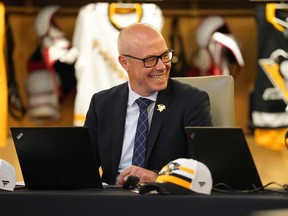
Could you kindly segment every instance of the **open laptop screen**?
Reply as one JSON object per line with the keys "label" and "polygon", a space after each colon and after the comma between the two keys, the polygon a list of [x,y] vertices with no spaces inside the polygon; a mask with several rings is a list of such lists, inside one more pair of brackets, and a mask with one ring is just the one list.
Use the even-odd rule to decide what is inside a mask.
{"label": "open laptop screen", "polygon": [[216,187],[221,184],[235,190],[249,190],[263,187],[247,143],[243,132],[241,128],[234,127],[230,128],[226,127],[185,127],[186,133],[194,151],[195,160],[197,160],[205,164],[209,168],[212,175],[213,185]]}
{"label": "open laptop screen", "polygon": [[102,188],[102,185],[97,162],[90,139],[89,132],[87,127],[13,127],[11,131],[25,184],[28,189],[70,189],[93,188]]}

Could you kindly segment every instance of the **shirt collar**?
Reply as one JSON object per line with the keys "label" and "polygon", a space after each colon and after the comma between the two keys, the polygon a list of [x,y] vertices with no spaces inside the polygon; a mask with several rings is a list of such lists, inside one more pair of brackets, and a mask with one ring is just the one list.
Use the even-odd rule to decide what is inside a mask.
{"label": "shirt collar", "polygon": [[[142,97],[142,96],[133,91],[129,82],[128,83],[129,94],[128,99],[128,105],[130,105],[131,106],[135,101],[137,99],[140,97]],[[145,98],[152,100],[154,102],[155,102],[157,98],[158,92],[154,92],[154,93],[148,96],[144,97]]]}

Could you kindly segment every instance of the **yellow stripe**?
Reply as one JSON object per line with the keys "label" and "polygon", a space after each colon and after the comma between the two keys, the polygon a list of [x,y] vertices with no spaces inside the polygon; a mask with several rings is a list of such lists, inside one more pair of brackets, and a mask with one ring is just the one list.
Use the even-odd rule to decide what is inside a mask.
{"label": "yellow stripe", "polygon": [[185,188],[188,189],[190,189],[190,185],[191,183],[187,181],[180,178],[173,176],[165,175],[161,175],[157,177],[156,182],[163,183],[167,182],[172,183]]}
{"label": "yellow stripe", "polygon": [[[111,3],[109,6],[109,18],[111,22],[116,28],[121,29],[126,26],[120,26],[114,18],[114,14],[116,13],[116,8],[119,14],[120,10],[121,12],[121,8],[117,8],[117,3]],[[142,13],[142,8],[141,4],[137,3],[133,4],[131,4],[135,7],[132,9],[134,9],[137,16],[137,20],[136,23],[140,22],[140,21],[142,17],[143,11]],[[132,11],[124,7],[124,9],[122,9],[122,13],[126,13],[128,14]],[[125,3],[124,4],[125,6]]]}
{"label": "yellow stripe", "polygon": [[193,174],[195,173],[195,170],[187,168],[188,167],[179,166],[180,170],[184,171],[188,173]]}
{"label": "yellow stripe", "polygon": [[79,122],[77,121],[81,122],[85,123],[84,122],[86,118],[86,116],[85,115],[77,114],[79,115],[75,114],[74,115],[74,121],[75,121]]}
{"label": "yellow stripe", "polygon": [[1,50],[0,59],[0,105],[1,103],[0,110],[0,147],[4,147],[6,145],[7,139],[7,129],[8,109],[8,95],[7,84],[6,69],[4,55],[5,32],[5,9],[4,5],[0,2],[0,52]]}
{"label": "yellow stripe", "polygon": [[284,32],[284,27],[277,23],[275,19],[276,3],[268,3],[270,4],[266,4],[266,20],[272,24],[278,31],[283,32]]}
{"label": "yellow stripe", "polygon": [[283,150],[285,147],[285,134],[287,129],[283,128],[264,129],[260,128],[256,128],[254,132],[254,136],[255,142],[256,144],[267,148],[269,149],[278,150]]}

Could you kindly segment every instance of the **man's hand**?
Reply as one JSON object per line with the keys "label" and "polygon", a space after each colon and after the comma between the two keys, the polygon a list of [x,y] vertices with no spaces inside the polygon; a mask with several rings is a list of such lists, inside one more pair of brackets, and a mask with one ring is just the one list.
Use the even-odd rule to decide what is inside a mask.
{"label": "man's hand", "polygon": [[133,166],[130,166],[125,169],[119,174],[117,182],[118,185],[123,185],[126,181],[129,176],[136,176],[140,179],[139,183],[150,182],[151,182],[155,181],[158,175],[156,172],[150,170],[144,169],[144,168],[132,165]]}

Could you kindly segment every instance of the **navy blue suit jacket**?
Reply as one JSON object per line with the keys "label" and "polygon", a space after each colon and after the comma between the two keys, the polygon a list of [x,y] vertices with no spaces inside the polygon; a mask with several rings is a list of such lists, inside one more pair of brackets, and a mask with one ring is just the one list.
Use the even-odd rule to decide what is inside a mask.
{"label": "navy blue suit jacket", "polygon": [[[152,170],[161,170],[162,167],[171,161],[178,158],[193,158],[193,151],[187,139],[184,129],[185,126],[208,126],[212,125],[212,120],[210,112],[210,101],[207,93],[191,86],[175,80],[169,79],[167,88],[158,93],[157,99],[150,128],[146,152],[146,168]],[[102,91],[93,95],[86,118],[85,125],[89,127],[91,137],[99,163],[103,171],[102,180],[109,184],[114,184],[117,173],[121,155],[128,98],[128,84],[124,83],[107,90]],[[161,112],[158,109],[159,104],[165,105],[165,109]]]}

